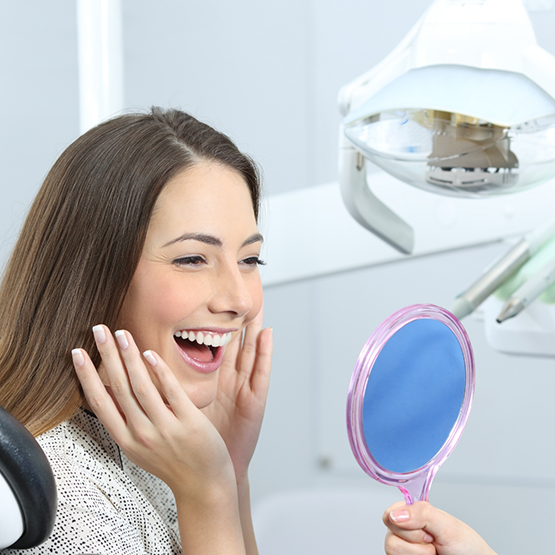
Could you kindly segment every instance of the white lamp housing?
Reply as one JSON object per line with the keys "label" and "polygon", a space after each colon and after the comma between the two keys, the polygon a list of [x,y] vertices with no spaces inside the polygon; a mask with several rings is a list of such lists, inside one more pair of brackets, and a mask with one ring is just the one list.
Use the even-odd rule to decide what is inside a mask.
{"label": "white lamp housing", "polygon": [[414,240],[412,228],[374,196],[367,185],[364,157],[402,181],[432,192],[461,197],[481,197],[516,192],[544,182],[555,175],[555,58],[537,45],[531,22],[521,0],[436,0],[394,51],[374,68],[342,88],[339,95],[339,106],[344,117],[340,137],[340,182],[343,199],[350,212],[358,222],[403,253],[412,253]]}

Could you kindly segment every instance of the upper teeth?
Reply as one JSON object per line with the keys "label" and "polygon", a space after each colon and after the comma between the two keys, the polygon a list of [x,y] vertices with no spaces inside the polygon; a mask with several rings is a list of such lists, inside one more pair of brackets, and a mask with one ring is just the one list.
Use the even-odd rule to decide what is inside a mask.
{"label": "upper teeth", "polygon": [[231,339],[231,331],[222,335],[199,331],[198,332],[182,330],[177,332],[173,335],[192,341],[195,341],[200,344],[217,347],[227,344]]}

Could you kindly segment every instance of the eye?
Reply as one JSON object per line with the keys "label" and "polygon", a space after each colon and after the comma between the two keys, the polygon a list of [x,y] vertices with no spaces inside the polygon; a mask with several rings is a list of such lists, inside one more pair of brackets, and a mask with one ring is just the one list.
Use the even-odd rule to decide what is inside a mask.
{"label": "eye", "polygon": [[259,266],[266,265],[266,263],[261,259],[257,256],[253,256],[242,260],[241,263],[253,267],[258,265]]}
{"label": "eye", "polygon": [[173,260],[173,264],[177,266],[196,267],[203,265],[201,264],[206,264],[206,260],[202,256],[198,255],[187,256],[183,257]]}

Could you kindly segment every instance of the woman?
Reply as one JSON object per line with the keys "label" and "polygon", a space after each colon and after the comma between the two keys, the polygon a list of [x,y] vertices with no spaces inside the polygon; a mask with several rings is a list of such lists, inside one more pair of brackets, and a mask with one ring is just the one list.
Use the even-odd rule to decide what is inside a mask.
{"label": "woman", "polygon": [[483,539],[471,528],[463,522],[425,502],[418,502],[409,506],[400,502],[393,505],[384,512],[383,523],[389,528],[385,543],[385,550],[388,555],[449,555],[495,555],[495,553]]}
{"label": "woman", "polygon": [[262,238],[257,229],[260,183],[255,165],[226,137],[181,111],[153,109],[150,114],[121,116],[93,128],[67,148],[50,171],[33,204],[8,265],[0,291],[0,404],[21,420],[37,438],[52,464],[58,487],[58,513],[54,531],[46,543],[27,553],[169,554],[256,553],[249,506],[248,469],[262,421],[270,371],[271,329],[262,330],[262,293],[258,267]]}

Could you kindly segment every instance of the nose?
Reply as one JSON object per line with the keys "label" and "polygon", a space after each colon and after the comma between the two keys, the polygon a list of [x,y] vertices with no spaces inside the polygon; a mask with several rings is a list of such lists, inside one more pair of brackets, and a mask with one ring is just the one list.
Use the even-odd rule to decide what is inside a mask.
{"label": "nose", "polygon": [[243,317],[250,312],[254,304],[252,293],[248,285],[248,275],[241,272],[236,262],[233,261],[220,268],[215,281],[212,295],[209,304],[210,311],[214,313],[229,313],[237,318]]}

